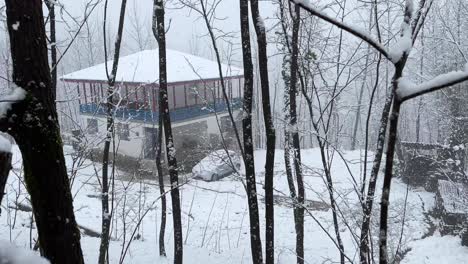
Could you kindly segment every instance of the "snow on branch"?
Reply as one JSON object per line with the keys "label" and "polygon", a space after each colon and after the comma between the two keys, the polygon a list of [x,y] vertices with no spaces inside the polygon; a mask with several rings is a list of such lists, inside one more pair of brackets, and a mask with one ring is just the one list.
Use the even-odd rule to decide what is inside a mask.
{"label": "snow on branch", "polygon": [[408,56],[412,48],[413,44],[413,38],[412,34],[411,22],[414,10],[413,0],[406,0],[406,4],[404,18],[401,28],[401,34],[399,40],[390,48],[389,53],[390,60],[395,64],[399,62],[404,56]]}
{"label": "snow on branch", "polygon": [[461,82],[468,81],[468,68],[463,71],[453,71],[448,73],[442,74],[428,81],[424,82],[420,84],[414,84],[409,80],[403,77],[399,79],[398,84],[397,95],[402,102],[416,97],[424,94],[444,88],[461,83]]}
{"label": "snow on branch", "polygon": [[361,30],[350,25],[344,23],[333,18],[318,10],[309,3],[308,0],[288,0],[299,6],[310,13],[328,22],[349,33],[359,38],[367,43],[373,47],[383,55],[383,56],[392,61],[391,57],[386,47],[384,46],[376,40],[372,38],[369,34]]}
{"label": "snow on branch", "polygon": [[389,58],[391,62],[396,63],[401,60],[404,55],[406,54],[406,56],[409,54],[412,48],[413,44],[411,30],[408,25],[405,24],[404,28],[402,30],[402,34],[399,40],[390,48],[389,53]]}
{"label": "snow on branch", "polygon": [[16,86],[14,83],[12,84],[13,88],[9,95],[8,94],[0,98],[0,118],[4,118],[9,110],[11,109],[12,104],[16,103],[24,99],[26,95],[26,91],[20,87]]}

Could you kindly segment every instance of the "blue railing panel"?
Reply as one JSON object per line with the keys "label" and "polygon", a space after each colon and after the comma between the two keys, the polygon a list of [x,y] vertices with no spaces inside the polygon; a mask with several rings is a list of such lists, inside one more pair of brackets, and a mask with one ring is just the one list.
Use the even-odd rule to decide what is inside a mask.
{"label": "blue railing panel", "polygon": [[[191,119],[198,118],[212,114],[216,111],[218,113],[222,113],[227,111],[227,104],[223,101],[218,101],[216,104],[212,103],[204,105],[198,105],[170,110],[171,121],[176,122],[183,121]],[[125,107],[121,107],[114,111],[114,116],[119,119],[129,121],[134,120],[146,122],[157,122],[159,116],[159,112],[154,112],[150,110],[143,110],[129,109]],[[105,106],[92,103],[80,104],[80,113],[101,116],[105,116],[106,114]],[[230,105],[233,110],[239,109],[242,105],[242,98],[231,99]]]}

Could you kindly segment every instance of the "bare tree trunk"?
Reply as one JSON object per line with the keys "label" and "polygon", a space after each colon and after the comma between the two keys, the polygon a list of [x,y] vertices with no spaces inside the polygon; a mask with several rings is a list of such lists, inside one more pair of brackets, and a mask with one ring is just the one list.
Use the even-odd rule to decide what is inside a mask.
{"label": "bare tree trunk", "polygon": [[365,199],[365,203],[363,206],[363,220],[361,228],[360,247],[360,262],[363,264],[370,263],[369,255],[370,231],[370,224],[375,192],[377,182],[378,174],[380,170],[381,160],[383,155],[386,136],[387,130],[388,120],[393,99],[393,92],[388,97],[384,106],[381,118],[376,151],[374,158],[373,166],[371,171],[368,189],[367,192]]}
{"label": "bare tree trunk", "polygon": [[320,137],[319,132],[319,128],[317,124],[313,120],[313,115],[312,100],[307,94],[304,82],[301,78],[302,93],[306,100],[310,116],[315,130],[317,134],[316,139],[319,145],[320,152],[321,156],[321,160],[327,184],[327,188],[329,195],[333,221],[335,234],[337,240],[336,244],[340,252],[340,263],[345,263],[345,258],[347,258],[344,252],[344,245],[342,241],[341,236],[339,229],[339,224],[337,211],[338,209],[335,197],[334,192],[333,182],[330,170],[330,165],[328,160],[327,162],[327,156],[325,152],[327,142]]}
{"label": "bare tree trunk", "polygon": [[243,130],[244,160],[246,175],[246,183],[250,225],[250,233],[252,260],[253,264],[259,264],[263,263],[262,249],[260,231],[259,217],[257,195],[255,174],[254,161],[254,153],[252,131],[252,116],[253,94],[253,69],[251,48],[250,41],[250,36],[248,10],[248,0],[240,0],[240,15],[241,31],[243,58],[244,74],[244,101],[243,110],[244,112],[242,122]]}
{"label": "bare tree trunk", "polygon": [[294,203],[293,207],[294,209],[294,214],[295,220],[296,222],[296,217],[297,197],[296,190],[294,182],[294,178],[292,173],[291,160],[291,148],[290,135],[288,131],[285,131],[285,140],[284,153],[285,169],[287,178],[288,186],[290,193],[291,199],[292,199]]}
{"label": "bare tree trunk", "polygon": [[48,59],[45,28],[42,9],[42,1],[36,0],[27,1],[17,0],[6,0],[7,27],[10,37],[10,45],[13,62],[13,80],[16,85],[15,89],[23,89],[26,94],[24,100],[14,103],[8,113],[0,121],[0,127],[2,131],[10,133],[15,139],[21,151],[23,159],[25,181],[30,195],[38,231],[40,248],[45,257],[53,263],[84,263],[80,243],[80,233],[77,226],[73,210],[71,190],[64,158],[55,104],[55,94],[53,90]]}
{"label": "bare tree trunk", "polygon": [[292,141],[292,147],[293,161],[297,183],[297,204],[295,216],[296,218],[295,224],[296,234],[296,246],[297,264],[304,264],[304,201],[305,195],[302,170],[302,165],[300,147],[300,143],[297,125],[297,105],[296,101],[297,91],[297,84],[299,45],[300,10],[299,5],[294,5],[293,30],[291,44],[292,49],[291,60],[291,66],[289,94],[289,133],[291,133]]}
{"label": "bare tree trunk", "polygon": [[[219,50],[216,41],[217,39],[214,32],[211,24],[210,23],[210,18],[209,11],[207,11],[205,4],[203,0],[200,1],[201,9],[201,15],[202,15],[210,37],[215,54],[218,68],[218,72],[220,79],[221,90],[226,106],[229,118],[230,119],[236,140],[242,156],[244,155],[240,136],[237,127],[229,98],[225,85],[225,80],[223,72],[221,58]],[[219,127],[221,135],[224,145],[224,139],[223,132]],[[225,153],[228,154],[228,152]]]}
{"label": "bare tree trunk", "polygon": [[[390,115],[389,134],[387,142],[386,160],[381,198],[380,224],[379,241],[379,260],[380,264],[387,264],[389,260],[388,257],[387,245],[388,237],[388,213],[391,182],[393,175],[393,169],[395,148],[397,141],[398,120],[399,120],[400,109],[402,100],[396,95],[400,79],[403,75],[403,71],[405,67],[409,55],[407,51],[404,51],[399,60],[394,63],[395,71],[392,80],[392,93],[394,94],[394,98]],[[405,8],[403,26],[406,30],[410,30],[413,15],[411,5],[407,1]],[[422,3],[421,9],[425,5],[423,0]],[[405,29],[402,30],[402,38]]]}
{"label": "bare tree trunk", "polygon": [[51,62],[51,79],[54,96],[56,95],[57,81],[57,58],[56,37],[56,22],[55,7],[54,2],[51,2],[51,0],[46,0],[45,3],[49,11],[50,42]]}
{"label": "bare tree trunk", "polygon": [[[105,64],[108,81],[106,109],[107,122],[106,129],[106,137],[104,143],[102,169],[102,229],[98,263],[100,264],[109,263],[108,254],[110,230],[112,215],[113,212],[109,209],[109,157],[111,141],[114,136],[114,104],[113,100],[115,88],[115,83],[119,60],[121,43],[123,34],[123,30],[125,19],[126,4],[128,0],[122,0],[121,4],[119,22],[115,45],[113,63],[110,75],[108,74],[107,63],[107,51],[106,54],[106,64]],[[107,19],[107,0],[105,6],[105,20]],[[104,21],[103,27],[104,37],[106,30],[106,22]],[[111,175],[113,179],[115,175]]]}
{"label": "bare tree trunk", "polygon": [[165,193],[164,178],[161,161],[162,143],[163,128],[162,115],[159,115],[158,119],[158,143],[156,157],[156,164],[158,177],[158,181],[161,198],[161,220],[159,236],[159,252],[160,256],[166,256],[165,246],[164,237],[165,239],[166,219],[167,203]]}
{"label": "bare tree trunk", "polygon": [[[424,25],[422,26],[421,35],[421,40],[420,38],[421,44],[421,59],[419,67],[420,82],[424,81],[422,80],[424,75],[424,62],[425,52],[424,31]],[[421,109],[423,105],[423,98],[421,97],[418,102],[417,116],[416,121],[416,142],[418,143],[420,142],[421,126]]]}
{"label": "bare tree trunk", "polygon": [[252,17],[257,37],[258,53],[258,59],[261,83],[262,101],[262,107],[264,120],[265,124],[266,144],[265,180],[265,217],[266,221],[265,242],[265,259],[266,263],[274,263],[274,212],[273,189],[274,164],[275,148],[275,140],[276,138],[271,111],[268,71],[268,64],[267,45],[265,25],[260,15],[258,4],[258,0],[250,0]]}
{"label": "bare tree trunk", "polygon": [[[351,150],[355,150],[356,148],[357,137],[357,133],[359,125],[361,113],[361,107],[363,96],[365,85],[367,73],[367,70],[365,70],[364,75],[364,80],[362,85],[360,91],[356,113],[354,124],[353,132],[352,137]],[[366,62],[368,59],[368,55],[366,58]]]}
{"label": "bare tree trunk", "polygon": [[166,192],[164,189],[164,178],[161,161],[161,153],[163,141],[162,142],[163,124],[162,119],[162,115],[158,115],[158,146],[156,154],[156,168],[158,172],[159,193],[161,196],[161,225],[159,229],[159,256],[166,256],[166,250],[164,244],[164,237],[166,230],[166,213],[167,209]]}
{"label": "bare tree trunk", "polygon": [[[158,177],[158,181],[161,198],[161,220],[159,236],[159,252],[160,256],[166,256],[165,245],[164,238],[165,240],[165,235],[167,212],[167,203],[165,194],[164,179],[161,160],[162,149],[163,139],[163,121],[162,116],[160,113],[158,116],[158,126],[157,151],[155,159]],[[152,32],[155,39],[158,39],[156,8],[154,8],[153,14]],[[153,4],[154,7],[158,7],[158,2],[159,1],[155,0]]]}
{"label": "bare tree trunk", "polygon": [[[297,75],[300,75],[298,68],[299,39],[300,19],[297,7],[295,10],[296,19],[292,16],[292,12],[290,12],[293,20],[292,38],[291,43],[288,37],[288,32],[286,22],[286,18],[284,15],[284,10],[286,10],[282,1],[280,1],[280,13],[282,30],[285,37],[285,45],[289,54],[290,58],[289,62],[284,59],[284,67],[288,66],[290,67],[289,71],[285,70],[283,72],[283,78],[285,83],[284,102],[284,108],[286,124],[285,127],[285,145],[284,154],[286,175],[291,198],[294,202],[293,209],[296,237],[296,249],[297,263],[304,263],[304,243],[303,245],[304,235],[303,229],[304,221],[303,204],[300,203],[298,197],[299,187],[304,185],[300,183],[301,178],[298,181],[298,190],[297,192],[294,182],[293,171],[291,163],[291,152],[293,155],[294,159],[293,163],[297,169],[297,165],[296,153],[293,146],[291,128],[291,113],[292,109],[291,102],[291,89],[295,90],[296,84],[292,85],[292,81],[297,82]],[[300,212],[302,209],[302,218]],[[302,192],[302,200],[304,198]],[[291,8],[291,3],[288,7]],[[296,107],[294,107],[295,112]]]}
{"label": "bare tree trunk", "polygon": [[162,119],[162,115],[159,115],[158,119],[158,146],[156,156],[156,168],[158,172],[159,194],[161,195],[161,225],[159,229],[159,256],[166,256],[166,250],[164,244],[164,235],[166,231],[166,210],[167,205],[166,196],[164,188],[164,178],[161,161],[161,153],[163,141],[162,142],[163,124]]}
{"label": "bare tree trunk", "polygon": [[363,73],[363,82],[361,86],[356,113],[354,124],[353,133],[352,137],[351,150],[355,150],[356,148],[357,136],[358,138],[357,133],[361,117],[361,110],[364,91],[366,86],[367,76],[367,70],[369,62],[370,52],[370,47],[368,47],[367,52],[366,58],[365,69]]}
{"label": "bare tree trunk", "polygon": [[[361,86],[360,94],[358,99],[358,103],[354,125],[353,133],[352,137],[351,150],[356,150],[357,134],[358,128],[361,117],[362,100],[363,98],[364,91],[366,86],[368,69],[369,65],[370,51],[370,44],[367,49],[365,65],[365,68],[363,74],[363,82]],[[369,30],[372,30],[373,23],[372,19],[373,15],[373,9],[370,10],[369,23]],[[378,27],[378,23],[376,26]],[[375,81],[378,82],[378,80]],[[379,60],[380,62],[380,57]]]}
{"label": "bare tree trunk", "polygon": [[379,241],[380,263],[384,264],[388,263],[387,241],[388,239],[387,235],[388,231],[388,214],[389,200],[392,176],[393,176],[393,167],[395,148],[396,143],[397,139],[397,135],[398,123],[401,103],[396,97],[393,103],[392,110],[390,117],[389,135],[388,139],[387,148],[385,170],[384,180],[381,199],[381,207],[380,224]]}
{"label": "bare tree trunk", "polygon": [[162,0],[154,0],[154,6],[156,19],[157,37],[159,52],[159,101],[160,105],[159,109],[159,113],[162,117],[166,147],[166,154],[168,162],[168,167],[171,184],[172,209],[174,232],[174,264],[182,264],[183,260],[183,242],[181,216],[180,199],[178,177],[178,169],[172,132],[171,122],[169,112],[167,85],[166,45],[164,16],[165,18],[164,3]]}
{"label": "bare tree trunk", "polygon": [[[2,203],[3,197],[5,193],[5,189],[8,177],[11,167],[12,153],[8,151],[4,150],[1,150],[0,153],[0,204]],[[0,134],[0,140],[5,140],[7,139],[3,138]],[[0,209],[0,215],[1,213],[1,207]]]}

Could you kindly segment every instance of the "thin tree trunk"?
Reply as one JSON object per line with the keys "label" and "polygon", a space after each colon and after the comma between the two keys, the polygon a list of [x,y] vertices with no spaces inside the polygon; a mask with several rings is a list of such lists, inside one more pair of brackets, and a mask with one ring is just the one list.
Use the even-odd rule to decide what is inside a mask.
{"label": "thin tree trunk", "polygon": [[250,227],[250,238],[252,258],[252,262],[255,264],[259,264],[263,263],[262,249],[260,231],[259,217],[257,196],[254,161],[254,153],[252,131],[252,116],[253,94],[253,69],[251,48],[250,41],[250,36],[248,10],[248,0],[240,0],[240,19],[243,57],[244,77],[244,101],[243,110],[244,112],[242,122],[243,132],[244,156],[244,160],[246,176],[246,184],[249,213]]}
{"label": "thin tree trunk", "polygon": [[163,126],[166,146],[166,154],[168,162],[168,167],[171,185],[172,213],[173,217],[174,237],[174,264],[182,264],[183,260],[183,241],[181,217],[180,199],[178,177],[178,168],[175,153],[175,149],[169,112],[167,85],[167,75],[166,52],[165,24],[164,19],[165,17],[164,4],[162,0],[154,0],[154,6],[156,19],[157,37],[159,52],[159,101],[160,105],[159,109],[159,113],[162,117]]}
{"label": "thin tree trunk", "polygon": [[[393,174],[393,168],[395,148],[397,137],[398,123],[400,111],[401,101],[395,94],[398,88],[398,82],[403,75],[403,71],[405,67],[409,53],[404,52],[399,61],[395,63],[395,72],[392,78],[392,88],[393,100],[392,109],[390,114],[389,135],[387,142],[386,160],[381,200],[380,224],[379,241],[379,258],[380,264],[388,264],[387,239],[388,227],[387,223],[388,219],[388,210],[391,182]],[[405,11],[404,23],[409,27],[412,14],[409,10],[410,10],[407,5]],[[369,211],[369,219],[370,217],[371,210]]]}
{"label": "thin tree trunk", "polygon": [[360,91],[356,113],[354,124],[353,133],[352,137],[351,150],[355,150],[356,149],[357,135],[361,113],[361,107],[363,96],[365,85],[366,78],[367,74],[365,70],[364,75],[364,80]]}
{"label": "thin tree trunk", "polygon": [[[101,199],[102,205],[102,228],[101,239],[98,262],[100,264],[109,263],[108,254],[110,235],[110,231],[112,216],[112,212],[109,207],[109,157],[111,142],[114,136],[114,118],[113,114],[114,110],[113,99],[115,88],[115,83],[118,67],[121,43],[123,34],[123,30],[125,19],[126,4],[128,0],[122,0],[121,4],[119,22],[115,45],[113,63],[110,75],[107,74],[108,79],[108,83],[106,107],[107,124],[106,125],[106,137],[104,143],[102,169],[102,195]],[[104,22],[103,26],[104,36],[106,31],[106,23]],[[106,20],[107,4],[107,0],[105,6],[105,18]],[[107,62],[105,65],[107,73]],[[112,178],[114,177],[112,168]],[[107,53],[106,55],[106,62],[107,60]]]}
{"label": "thin tree trunk", "polygon": [[[421,59],[419,67],[420,82],[423,82],[424,70],[424,60],[425,52],[424,31],[424,26],[423,24],[421,31]],[[420,138],[421,118],[421,109],[423,105],[423,100],[422,96],[419,100],[418,105],[416,123],[416,142],[418,143],[420,142]]]}
{"label": "thin tree trunk", "polygon": [[364,76],[362,85],[360,91],[356,113],[354,124],[353,133],[352,137],[351,150],[355,150],[356,148],[357,137],[357,133],[361,116],[361,108],[364,91],[365,87],[366,87],[367,75],[367,69],[369,61],[370,51],[370,47],[368,47],[367,51],[365,67],[366,67],[363,73]]}
{"label": "thin tree trunk", "polygon": [[326,157],[324,141],[319,140],[319,146],[321,154],[322,163],[324,171],[326,178],[330,201],[330,205],[332,210],[332,215],[335,233],[337,239],[337,243],[340,251],[340,264],[344,264],[345,262],[344,246],[342,241],[339,229],[339,225],[337,211],[337,207],[336,200],[334,194],[334,189],[331,174]]}
{"label": "thin tree trunk", "polygon": [[23,89],[26,93],[24,100],[13,104],[10,110],[0,122],[0,127],[2,131],[10,133],[15,139],[21,151],[23,160],[25,182],[30,195],[39,238],[39,243],[44,256],[52,263],[84,263],[80,243],[80,233],[77,226],[73,210],[71,190],[66,168],[55,105],[55,93],[52,86],[48,57],[45,28],[42,9],[42,1],[36,0],[27,1],[17,0],[6,0],[7,26],[10,37],[10,46],[13,63],[13,80],[16,85],[15,89]]}
{"label": "thin tree trunk", "polygon": [[387,130],[388,120],[393,99],[393,93],[390,93],[386,100],[382,114],[380,122],[380,127],[378,136],[377,147],[370,176],[369,184],[366,197],[365,198],[365,203],[363,206],[363,219],[361,228],[360,247],[360,262],[363,264],[370,263],[371,259],[368,259],[370,252],[369,253],[370,233],[370,228],[371,214],[373,206],[375,191],[382,158],[383,154]]}
{"label": "thin tree trunk", "polygon": [[[0,205],[2,201],[5,193],[5,189],[9,173],[12,166],[11,167],[12,154],[11,152],[4,149],[3,148],[0,152]],[[0,134],[0,140],[8,140],[1,136]],[[0,215],[1,213],[1,207],[0,209]]]}
{"label": "thin tree trunk", "polygon": [[[158,177],[158,181],[161,198],[161,220],[159,236],[159,252],[160,256],[166,256],[165,245],[164,238],[165,240],[165,235],[167,212],[167,203],[165,193],[164,178],[161,161],[163,138],[163,121],[162,116],[159,112],[158,117],[158,127],[157,150],[155,159]],[[158,39],[157,23],[156,12],[157,8],[154,8],[153,14],[152,31],[154,38]],[[158,7],[158,2],[159,1],[155,0],[153,4],[154,7]]]}
{"label": "thin tree trunk", "polygon": [[319,145],[320,152],[322,165],[324,169],[331,206],[335,233],[337,241],[336,243],[338,248],[340,252],[340,263],[345,263],[345,258],[347,258],[344,252],[344,245],[342,241],[341,236],[339,229],[339,224],[338,220],[336,200],[334,194],[334,188],[329,165],[326,158],[325,147],[326,142],[319,136],[319,128],[317,124],[313,120],[313,115],[312,100],[307,94],[305,86],[305,83],[301,77],[301,90],[303,95],[306,100],[310,116],[315,130],[317,134],[316,139]]}
{"label": "thin tree trunk", "polygon": [[45,2],[47,7],[49,11],[50,43],[51,61],[51,77],[52,87],[54,95],[54,97],[56,96],[57,80],[57,58],[56,37],[56,23],[55,6],[54,2],[49,1],[51,0],[46,0]]}
{"label": "thin tree trunk", "polygon": [[[303,209],[301,204],[299,203],[293,177],[291,162],[292,143],[291,126],[291,106],[290,99],[292,75],[293,72],[297,72],[299,75],[297,58],[299,50],[298,51],[299,39],[299,32],[300,20],[293,17],[293,39],[291,45],[288,37],[285,38],[285,44],[290,55],[292,58],[294,52],[296,53],[295,57],[295,66],[296,70],[293,69],[292,61],[289,62],[290,71],[283,71],[283,77],[285,84],[284,100],[285,110],[284,108],[286,124],[285,131],[285,148],[284,152],[285,166],[286,173],[290,195],[294,203],[293,209],[296,237],[296,248],[297,262],[299,263],[303,262],[303,215],[302,216],[302,222],[299,211]],[[287,36],[287,27],[285,23],[286,19],[284,15],[284,11],[285,9],[283,4],[280,0],[280,8],[281,24],[284,36]],[[294,159],[296,158],[293,152]],[[292,49],[291,46],[295,46]],[[286,62],[284,65],[288,65]],[[295,161],[293,165],[296,165]],[[291,5],[289,5],[290,9]]]}
{"label": "thin tree trunk", "polygon": [[417,114],[416,121],[415,129],[416,137],[416,143],[419,143],[420,141],[420,136],[421,118],[421,114],[422,102],[422,98],[420,98],[418,104]]}
{"label": "thin tree trunk", "polygon": [[[351,150],[356,150],[357,134],[358,128],[361,117],[361,107],[365,87],[366,87],[368,68],[369,64],[370,52],[370,45],[368,45],[367,49],[365,65],[365,69],[363,73],[363,80],[358,101],[358,107],[356,111],[353,133],[352,137]],[[370,12],[369,23],[369,30],[372,30],[373,23],[372,19],[373,15],[373,10],[372,8]],[[376,82],[378,82],[377,79]]]}
{"label": "thin tree trunk", "polygon": [[293,200],[294,204],[293,206],[294,210],[294,215],[296,218],[297,199],[296,188],[294,182],[294,178],[292,173],[291,158],[291,148],[290,135],[287,130],[286,132],[285,130],[285,142],[284,153],[285,169],[287,178],[288,186],[290,193],[291,199]]}
{"label": "thin tree trunk", "polygon": [[267,42],[266,37],[265,25],[260,15],[258,4],[258,0],[250,0],[252,17],[253,22],[257,37],[258,53],[258,60],[259,66],[262,97],[262,108],[265,125],[266,145],[265,179],[265,185],[264,189],[265,193],[265,218],[266,222],[265,239],[265,259],[266,263],[274,264],[274,212],[273,189],[274,163],[276,134],[272,119],[269,88],[268,67]]}
{"label": "thin tree trunk", "polygon": [[166,224],[166,211],[167,203],[165,193],[164,182],[164,178],[161,161],[162,144],[163,124],[162,119],[162,115],[159,115],[158,119],[158,143],[156,157],[156,164],[158,177],[158,181],[161,198],[161,220],[159,236],[159,252],[160,256],[166,256],[165,247],[165,241],[164,243]]}
{"label": "thin tree trunk", "polygon": [[[400,79],[403,75],[403,71],[405,67],[409,55],[408,52],[404,52],[398,61],[394,63],[395,71],[392,80],[392,92],[394,96],[391,114],[390,113],[389,136],[387,142],[386,160],[381,199],[380,223],[379,242],[379,258],[380,264],[387,264],[389,260],[388,259],[387,242],[388,238],[388,213],[391,182],[393,175],[393,169],[395,148],[397,141],[398,120],[399,120],[400,109],[402,101],[396,94],[399,84]],[[413,12],[408,1],[405,8],[403,26],[406,30],[410,30]],[[402,38],[404,33],[404,29],[402,31]]]}
{"label": "thin tree trunk", "polygon": [[[223,98],[226,104],[226,108],[228,113],[229,118],[233,127],[235,137],[240,150],[242,157],[244,154],[238,129],[237,128],[228,94],[225,85],[225,80],[223,72],[221,58],[216,41],[216,37],[210,24],[210,18],[205,6],[204,0],[201,0],[200,3],[202,9],[201,12],[207,28],[212,44],[215,54],[218,68],[218,72],[220,79],[221,90]],[[224,138],[222,134],[221,127],[220,130],[221,136],[224,142]]]}
{"label": "thin tree trunk", "polygon": [[300,15],[300,8],[298,5],[294,5],[293,30],[291,44],[292,49],[291,60],[291,66],[289,94],[289,104],[290,108],[289,115],[289,129],[292,139],[292,147],[293,161],[297,183],[297,201],[298,205],[296,208],[295,220],[296,238],[296,246],[297,264],[304,264],[304,203],[305,193],[303,180],[301,156],[300,147],[300,143],[297,125],[297,102],[296,104],[297,87],[298,77],[297,79],[298,69],[299,39]]}
{"label": "thin tree trunk", "polygon": [[395,148],[397,137],[398,122],[399,118],[400,108],[401,104],[396,97],[393,103],[392,110],[390,117],[389,135],[388,140],[386,158],[385,172],[381,198],[380,232],[379,235],[379,243],[380,263],[384,264],[388,263],[387,241],[388,239],[388,214],[389,200],[392,176],[393,176],[393,168]]}

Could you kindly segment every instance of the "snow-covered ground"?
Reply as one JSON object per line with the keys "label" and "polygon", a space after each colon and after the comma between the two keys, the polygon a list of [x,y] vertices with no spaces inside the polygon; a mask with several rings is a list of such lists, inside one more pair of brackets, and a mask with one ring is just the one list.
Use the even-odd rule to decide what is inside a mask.
{"label": "snow-covered ground", "polygon": [[[185,263],[251,263],[247,204],[244,187],[238,178],[231,176],[217,182],[207,182],[187,179],[181,187]],[[172,216],[170,212],[170,195],[168,195],[168,213],[166,235],[167,258],[158,257],[158,233],[160,221],[160,210],[159,189],[155,181],[134,179],[130,181],[131,176],[118,172],[115,184],[116,189],[110,248],[110,263],[118,263],[130,240],[131,242],[123,263],[172,263]],[[410,188],[398,180],[394,180],[391,196],[390,235],[392,253],[396,250],[401,234],[402,220],[405,216],[403,235],[401,239],[401,252],[409,251],[402,260],[406,263],[468,263],[468,249],[461,247],[459,238],[450,236],[442,237],[437,233],[421,239],[430,230],[425,213],[433,207],[434,196],[430,193]],[[357,245],[361,212],[352,177],[359,183],[362,169],[362,152],[342,152],[345,162],[335,153],[332,169],[332,174],[339,203],[341,227],[340,231],[344,241],[346,255],[357,263]],[[3,200],[0,221],[0,235],[3,240],[9,240],[18,246],[30,248],[31,213],[13,210],[16,201],[27,205],[27,194],[21,179],[21,159],[18,149],[14,146],[14,168],[10,175],[7,187],[8,196]],[[77,222],[81,225],[99,232],[101,221],[101,205],[98,197],[100,188],[96,175],[100,173],[100,166],[86,160],[79,168],[72,186]],[[338,250],[326,232],[334,237],[331,210],[312,209],[305,213],[305,263],[331,263],[339,260]],[[275,206],[275,235],[276,259],[278,263],[295,263],[295,234],[292,209],[285,202]],[[305,170],[306,199],[329,203],[328,193],[322,174],[319,150],[315,149],[303,150],[303,161]],[[289,192],[284,171],[283,150],[277,150],[276,155],[274,184],[276,189],[276,195],[287,196]],[[262,229],[264,225],[263,183],[264,151],[257,151],[255,155]],[[97,263],[99,238],[82,235],[82,246],[87,263]],[[71,155],[67,155],[67,164],[71,170],[73,163]],[[374,221],[373,237],[375,237],[378,223]],[[36,238],[33,224],[32,239]],[[380,207],[377,199],[374,207]],[[378,219],[378,211],[373,218]]]}

